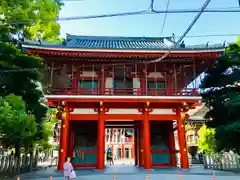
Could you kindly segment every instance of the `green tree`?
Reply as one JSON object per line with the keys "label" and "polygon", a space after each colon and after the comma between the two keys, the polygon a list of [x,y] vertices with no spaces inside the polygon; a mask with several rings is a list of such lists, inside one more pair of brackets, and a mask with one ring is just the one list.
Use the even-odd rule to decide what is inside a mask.
{"label": "green tree", "polygon": [[199,129],[198,134],[199,137],[198,142],[198,150],[203,151],[208,154],[214,153],[215,151],[215,130],[211,128],[207,128],[207,127],[208,126],[204,125]]}
{"label": "green tree", "polygon": [[37,141],[35,145],[36,145],[37,149],[41,150],[39,151],[46,150],[50,150],[48,149],[52,148],[52,144],[49,143],[49,139],[50,141],[49,137],[52,136],[53,132],[52,123],[47,121],[44,121],[42,127],[43,125],[43,138],[41,140]]}
{"label": "green tree", "polygon": [[[45,119],[47,108],[41,104],[40,100],[43,95],[42,91],[39,85],[41,83],[42,75],[41,69],[45,66],[40,58],[29,56],[20,51],[10,44],[1,42],[2,41],[9,42],[13,34],[18,35],[21,31],[27,39],[37,40],[39,38],[44,41],[55,42],[59,41],[60,26],[56,21],[60,8],[62,5],[61,1],[49,0],[1,0],[0,3],[0,96],[4,97],[10,94],[14,94],[18,96],[21,96],[25,103],[26,114],[32,114],[36,121],[35,123],[37,132],[34,136],[25,137],[24,141],[21,142],[21,146],[26,147],[32,148],[35,143],[40,144],[44,147],[46,147],[48,143],[49,131],[49,125],[46,124]],[[9,141],[7,142],[11,143],[13,142]]]}
{"label": "green tree", "polygon": [[[6,27],[7,29],[7,33],[11,32],[15,34],[19,32],[23,32],[24,36],[29,39],[36,40],[39,38],[42,40],[52,42],[60,41],[59,36],[60,30],[60,26],[56,20],[58,16],[59,11],[62,5],[62,3],[58,1],[54,0],[1,0],[0,5],[0,20],[5,24],[5,28],[4,32],[6,33]],[[41,36],[38,35],[41,34]]]}
{"label": "green tree", "polygon": [[[37,129],[38,133],[37,135],[39,139],[41,139],[43,130],[41,125],[43,121],[46,114],[47,108],[41,104],[39,100],[44,96],[38,84],[41,80],[41,74],[40,69],[43,68],[42,62],[40,58],[34,57],[29,56],[24,54],[20,51],[10,44],[0,42],[0,96],[4,97],[10,94],[14,94],[18,96],[21,96],[24,101],[26,105],[26,112],[31,112],[35,116],[37,125]],[[27,70],[24,69],[27,68]]]}
{"label": "green tree", "polygon": [[1,144],[3,145],[7,148],[15,148],[16,155],[19,156],[20,154],[20,148],[23,146],[28,146],[32,144],[33,138],[34,137],[36,137],[37,129],[37,128],[34,115],[26,113],[26,107],[24,102],[20,96],[16,96],[11,94],[5,97],[4,98],[0,97],[0,124]]}
{"label": "green tree", "polygon": [[231,150],[235,151],[240,152],[240,142],[238,138],[240,135],[240,116],[239,112],[240,106],[240,46],[237,44],[232,44],[226,48],[226,53],[216,60],[216,64],[211,68],[206,71],[206,75],[202,82],[201,87],[204,91],[202,94],[203,102],[209,107],[210,111],[206,114],[206,118],[209,119],[207,126],[211,128],[214,128],[216,132],[215,136],[217,149],[218,151],[225,150]]}

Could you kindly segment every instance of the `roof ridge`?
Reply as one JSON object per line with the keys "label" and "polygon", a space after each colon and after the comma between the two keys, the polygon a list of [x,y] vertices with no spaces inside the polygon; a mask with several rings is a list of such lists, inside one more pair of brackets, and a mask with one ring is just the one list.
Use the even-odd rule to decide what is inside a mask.
{"label": "roof ridge", "polygon": [[66,37],[68,39],[73,39],[71,38],[82,40],[114,40],[131,41],[135,40],[142,41],[140,40],[145,41],[163,41],[164,39],[168,39],[168,40],[172,37],[168,36],[170,37],[144,37],[146,36],[140,37],[135,37],[119,36],[92,36],[80,35],[76,35],[68,34],[67,32]]}

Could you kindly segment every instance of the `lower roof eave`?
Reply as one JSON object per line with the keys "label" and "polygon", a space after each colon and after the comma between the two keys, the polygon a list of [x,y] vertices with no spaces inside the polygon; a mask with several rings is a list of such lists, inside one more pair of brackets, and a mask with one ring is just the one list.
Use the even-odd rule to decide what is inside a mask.
{"label": "lower roof eave", "polygon": [[44,95],[45,99],[49,101],[60,101],[79,102],[148,102],[146,101],[153,102],[188,102],[190,103],[194,102],[199,101],[203,98],[200,96],[118,96],[94,95]]}

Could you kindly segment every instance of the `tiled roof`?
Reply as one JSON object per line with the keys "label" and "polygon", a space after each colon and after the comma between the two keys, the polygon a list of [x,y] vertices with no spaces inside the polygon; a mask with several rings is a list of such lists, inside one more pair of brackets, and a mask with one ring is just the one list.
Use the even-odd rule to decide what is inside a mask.
{"label": "tiled roof", "polygon": [[66,45],[67,47],[78,48],[91,48],[112,49],[161,49],[169,47],[163,42],[165,41],[169,41],[169,43],[174,44],[171,42],[171,38],[168,37],[164,38],[160,38],[140,37],[116,37],[96,36],[76,36],[67,34],[66,41]]}
{"label": "tiled roof", "polygon": [[[65,42],[62,44],[51,43],[43,42],[40,43],[36,41],[33,41],[25,39],[23,43],[23,45],[32,46],[40,46],[48,48],[48,47],[55,48],[68,48],[91,49],[111,49],[134,50],[165,50],[170,48],[174,46],[173,42],[172,37],[122,37],[100,36],[80,36],[67,34]],[[175,50],[210,50],[216,50],[222,52],[224,51],[224,47],[222,44],[210,45],[206,48],[206,44],[201,44],[203,45],[185,46],[184,48],[179,46],[172,48]]]}

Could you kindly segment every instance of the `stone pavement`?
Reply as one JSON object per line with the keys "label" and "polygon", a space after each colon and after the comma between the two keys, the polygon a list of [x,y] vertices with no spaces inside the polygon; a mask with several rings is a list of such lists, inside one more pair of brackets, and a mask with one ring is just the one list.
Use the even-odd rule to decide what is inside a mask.
{"label": "stone pavement", "polygon": [[[113,165],[115,166],[108,167],[103,171],[99,171],[92,169],[76,170],[77,176],[76,180],[95,180],[99,179],[104,180],[113,180],[115,175],[117,180],[146,180],[148,175],[148,180],[179,180],[181,175],[182,180],[213,180],[213,170],[205,170],[200,166],[194,166],[187,171],[183,171],[179,169],[175,168],[170,169],[168,168],[163,169],[145,170],[141,168],[137,168],[131,165]],[[62,172],[57,172],[54,168],[50,168],[46,170],[45,169],[39,171],[21,175],[21,180],[34,180],[32,179],[41,180],[47,180],[51,175],[54,180],[64,180]],[[240,175],[235,174],[230,172],[216,172],[216,180],[240,180]]]}

